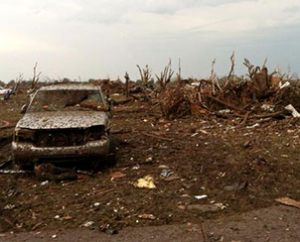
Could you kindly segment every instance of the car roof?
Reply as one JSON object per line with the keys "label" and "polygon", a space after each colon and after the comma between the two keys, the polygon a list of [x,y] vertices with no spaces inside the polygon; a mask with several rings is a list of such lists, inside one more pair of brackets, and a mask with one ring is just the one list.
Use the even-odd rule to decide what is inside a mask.
{"label": "car roof", "polygon": [[48,91],[61,90],[99,90],[100,88],[99,86],[95,86],[91,84],[57,84],[55,85],[44,86],[39,89],[40,90]]}

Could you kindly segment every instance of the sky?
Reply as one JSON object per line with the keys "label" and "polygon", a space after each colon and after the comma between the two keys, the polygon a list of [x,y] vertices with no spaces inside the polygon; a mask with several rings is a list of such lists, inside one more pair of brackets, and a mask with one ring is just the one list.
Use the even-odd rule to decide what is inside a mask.
{"label": "sky", "polygon": [[268,58],[268,65],[272,70],[278,66],[284,71],[300,72],[300,0],[169,0],[161,1],[157,0],[0,0],[0,80],[7,81],[14,79],[22,72],[25,78],[31,78],[34,64],[38,61],[38,70],[42,72],[42,79],[60,79],[67,77],[71,79],[84,80],[91,78],[122,78],[127,70],[132,79],[138,78],[138,71],[136,64],[143,66],[148,64],[153,74],[160,72],[171,58],[173,68],[177,71],[179,57],[181,61],[182,75],[186,77],[204,78],[209,76],[212,59],[216,58],[216,71],[219,76],[226,75],[230,68],[230,58],[232,51],[236,52],[237,63],[236,74],[246,73],[246,69],[242,64],[244,56],[255,64],[260,65]]}

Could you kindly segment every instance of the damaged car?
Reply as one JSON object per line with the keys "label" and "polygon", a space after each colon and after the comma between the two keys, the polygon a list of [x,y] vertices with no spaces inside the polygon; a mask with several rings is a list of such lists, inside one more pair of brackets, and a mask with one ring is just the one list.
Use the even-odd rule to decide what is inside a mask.
{"label": "damaged car", "polygon": [[24,116],[20,119],[15,128],[12,145],[12,153],[15,163],[22,167],[31,167],[39,161],[47,161],[90,160],[98,161],[106,160],[112,153],[112,146],[109,133],[110,127],[110,107],[100,87],[87,84],[61,84],[42,87],[33,94],[28,105],[25,106]]}

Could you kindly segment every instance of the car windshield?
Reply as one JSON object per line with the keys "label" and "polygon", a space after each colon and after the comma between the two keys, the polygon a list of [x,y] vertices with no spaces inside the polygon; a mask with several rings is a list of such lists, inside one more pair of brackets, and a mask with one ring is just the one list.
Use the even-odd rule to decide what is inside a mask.
{"label": "car windshield", "polygon": [[70,110],[68,111],[90,110],[103,110],[106,106],[101,94],[99,90],[41,90],[37,92],[28,108],[27,112],[55,111],[63,111]]}

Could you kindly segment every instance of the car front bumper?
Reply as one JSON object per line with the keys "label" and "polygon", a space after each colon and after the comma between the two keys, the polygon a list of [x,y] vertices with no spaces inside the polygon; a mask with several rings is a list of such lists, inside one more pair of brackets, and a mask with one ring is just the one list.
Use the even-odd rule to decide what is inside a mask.
{"label": "car front bumper", "polygon": [[24,161],[40,159],[51,159],[59,158],[57,159],[70,158],[76,158],[91,157],[104,156],[109,154],[109,141],[108,137],[103,137],[101,140],[89,142],[83,145],[77,146],[55,147],[37,147],[30,143],[24,142],[18,142],[12,141],[12,151],[14,159],[20,162]]}

